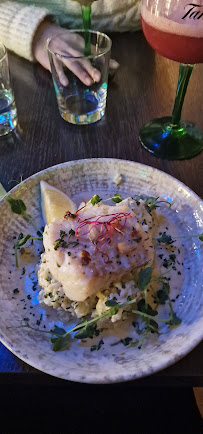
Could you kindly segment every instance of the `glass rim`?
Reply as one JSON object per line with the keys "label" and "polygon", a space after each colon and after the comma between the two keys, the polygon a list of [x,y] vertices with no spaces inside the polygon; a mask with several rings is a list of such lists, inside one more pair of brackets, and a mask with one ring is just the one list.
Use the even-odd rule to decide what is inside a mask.
{"label": "glass rim", "polygon": [[3,50],[2,56],[0,53],[0,62],[4,60],[5,59],[7,54],[7,50],[5,46],[1,41],[0,44],[0,48],[4,49]]}
{"label": "glass rim", "polygon": [[107,54],[111,49],[112,45],[112,41],[109,36],[102,32],[94,30],[76,29],[64,29],[69,33],[83,33],[98,34],[104,37],[108,42],[109,46],[105,48],[103,52],[98,54],[82,55],[77,57],[75,56],[67,55],[58,53],[50,49],[49,44],[56,38],[62,34],[64,33],[62,32],[52,37],[47,39],[46,47],[49,53],[62,59],[95,59],[103,56]]}

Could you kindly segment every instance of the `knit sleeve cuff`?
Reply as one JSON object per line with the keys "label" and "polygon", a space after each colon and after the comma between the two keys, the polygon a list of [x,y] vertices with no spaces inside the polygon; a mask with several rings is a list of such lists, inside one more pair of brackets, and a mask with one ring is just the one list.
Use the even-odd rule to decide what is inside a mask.
{"label": "knit sleeve cuff", "polygon": [[17,54],[29,60],[33,60],[32,47],[32,43],[34,35],[40,23],[48,16],[50,16],[50,12],[45,8],[41,8],[30,5],[31,6],[26,6],[15,3],[9,1],[5,1],[0,6],[0,39],[5,45],[9,49],[13,51]]}

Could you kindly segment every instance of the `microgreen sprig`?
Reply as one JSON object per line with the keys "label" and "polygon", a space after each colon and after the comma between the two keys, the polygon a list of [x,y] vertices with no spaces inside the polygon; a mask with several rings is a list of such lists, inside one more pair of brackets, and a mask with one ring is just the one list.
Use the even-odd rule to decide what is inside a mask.
{"label": "microgreen sprig", "polygon": [[17,241],[14,245],[15,254],[16,268],[18,268],[18,259],[17,250],[25,244],[29,240],[33,241],[34,240],[43,240],[42,231],[42,230],[38,228],[32,219],[27,213],[26,210],[27,208],[24,202],[19,198],[19,194],[22,186],[22,177],[18,188],[16,193],[16,197],[15,199],[9,196],[9,195],[5,198],[10,205],[12,212],[18,215],[22,215],[37,231],[37,233],[38,237],[33,236],[29,234],[28,234],[24,236],[21,232],[18,237]]}
{"label": "microgreen sprig", "polygon": [[[158,208],[160,203],[166,203],[170,208],[173,204],[173,202],[170,202],[166,200],[160,200],[159,197],[155,197],[142,195],[135,195],[131,198],[137,202],[141,201],[142,199],[145,203],[146,208],[149,213],[157,208]],[[167,235],[165,232],[159,237],[155,237],[154,240],[157,240],[158,243],[160,243],[168,245],[172,244],[176,239],[181,238],[188,238],[195,237],[200,239],[200,241],[203,241],[203,233],[201,234],[189,235],[184,235],[173,237],[171,235]],[[86,204],[82,209],[83,209],[90,204],[95,205],[102,201],[104,202],[112,200],[112,201],[116,203],[120,203],[123,199],[121,195],[116,193],[111,197],[107,199],[102,200],[99,195],[95,194]]]}
{"label": "microgreen sprig", "polygon": [[103,203],[111,200],[116,203],[119,203],[124,200],[123,199],[120,194],[116,193],[111,197],[103,200],[98,194],[96,194],[86,203],[84,207],[81,208],[82,210],[86,208],[88,205],[92,204],[94,206],[100,202],[102,201]]}
{"label": "microgreen sprig", "polygon": [[170,208],[172,205],[173,204],[166,200],[159,200],[159,197],[153,197],[142,195],[134,195],[132,198],[137,202],[140,202],[138,201],[142,200],[145,202],[145,206],[146,206],[148,212],[151,213],[151,211],[156,209],[159,205],[161,203],[166,203]]}
{"label": "microgreen sprig", "polygon": [[[158,204],[162,203],[166,203],[170,208],[172,205],[172,203],[171,203],[166,200],[159,200],[159,197],[153,197],[141,195],[135,195],[131,198],[133,199],[137,202],[140,202],[138,201],[143,200],[144,201],[147,208],[150,212],[154,209],[155,209],[160,206]],[[115,193],[114,196],[111,197],[107,199],[104,199],[103,202],[109,201],[111,200],[116,203],[119,203],[124,200],[123,199],[121,195],[117,193]],[[86,206],[90,204],[90,202],[93,206],[98,203],[102,201],[102,200],[99,195],[95,194],[87,203]]]}
{"label": "microgreen sprig", "polygon": [[20,233],[17,241],[14,245],[15,254],[16,268],[18,268],[18,259],[17,250],[25,244],[29,240],[43,240],[43,238],[42,236],[36,237],[29,234],[28,234],[24,236],[23,233]]}
{"label": "microgreen sprig", "polygon": [[31,218],[27,213],[26,210],[26,206],[24,202],[20,199],[14,199],[9,196],[8,195],[6,199],[10,205],[12,212],[14,212],[16,214],[21,215],[30,223],[31,223],[34,228],[39,232],[40,232],[38,228],[35,224],[33,220]]}
{"label": "microgreen sprig", "polygon": [[85,320],[80,323],[74,327],[67,331],[63,329],[56,326],[52,329],[50,331],[46,331],[34,328],[30,326],[28,321],[23,325],[19,327],[27,327],[35,331],[53,335],[52,336],[51,341],[53,345],[53,351],[60,351],[69,348],[71,341],[71,333],[75,332],[74,338],[79,339],[91,338],[95,335],[97,335],[97,330],[96,325],[99,319],[106,317],[110,317],[115,314],[115,307],[109,309],[100,315],[95,318],[91,320]]}
{"label": "microgreen sprig", "polygon": [[[97,337],[98,333],[97,324],[99,320],[105,317],[109,318],[117,314],[119,310],[124,308],[127,306],[137,303],[137,309],[130,312],[140,316],[145,326],[140,332],[142,335],[141,341],[139,343],[139,348],[141,348],[143,342],[149,332],[158,333],[158,326],[157,322],[163,322],[171,326],[178,326],[181,322],[181,321],[174,312],[169,296],[169,291],[165,297],[164,304],[167,300],[168,302],[170,310],[170,316],[166,319],[156,318],[158,312],[149,305],[143,297],[139,301],[137,296],[131,300],[128,300],[123,303],[119,303],[114,299],[110,299],[105,302],[106,307],[110,307],[106,311],[94,318],[89,320],[86,319],[69,330],[67,332],[63,329],[56,327],[50,331],[46,331],[32,328],[28,322],[24,325],[34,330],[44,332],[52,335],[51,341],[53,345],[53,351],[60,351],[66,349],[68,349],[71,343],[71,333],[75,333],[73,338],[79,339],[92,338],[95,334]],[[163,279],[163,274],[152,278],[152,267],[148,267],[139,271],[137,287],[139,291],[144,291],[148,286],[152,282],[159,279]],[[162,300],[160,291],[157,300],[158,304],[163,304],[163,297]],[[166,285],[163,289],[166,290]]]}
{"label": "microgreen sprig", "polygon": [[90,202],[93,206],[97,204],[102,201],[102,200],[99,195],[96,194],[93,196],[92,197],[87,203],[86,206],[90,204]]}
{"label": "microgreen sprig", "polygon": [[28,222],[32,224],[32,225],[37,231],[39,233],[42,235],[40,230],[39,229],[35,224],[31,217],[27,214],[26,210],[27,208],[23,200],[19,199],[19,195],[22,187],[22,175],[21,178],[18,188],[16,192],[16,197],[15,199],[11,197],[10,196],[9,194],[6,198],[6,199],[10,205],[12,212],[16,213],[14,214],[22,215]]}
{"label": "microgreen sprig", "polygon": [[191,238],[199,238],[200,241],[203,241],[203,233],[199,234],[191,234],[176,236],[172,237],[171,235],[167,235],[165,232],[159,237],[154,237],[154,240],[157,240],[158,243],[169,245],[173,243],[176,239]]}

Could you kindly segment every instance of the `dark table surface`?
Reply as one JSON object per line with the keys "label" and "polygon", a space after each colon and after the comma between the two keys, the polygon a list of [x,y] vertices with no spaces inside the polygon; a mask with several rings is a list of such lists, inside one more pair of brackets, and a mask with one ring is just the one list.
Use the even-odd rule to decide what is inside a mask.
{"label": "dark table surface", "polygon": [[[51,78],[48,72],[42,69],[39,65],[31,63],[12,54],[9,57],[12,79],[19,119],[19,127],[17,133],[0,139],[0,181],[7,191],[11,188],[10,180],[19,180],[21,175],[25,178],[41,170],[58,163],[85,158],[100,157],[120,158],[140,162],[157,168],[175,177],[187,185],[201,197],[203,196],[203,152],[194,158],[183,161],[166,161],[155,158],[141,147],[138,138],[138,132],[143,123],[155,117],[169,115],[172,111],[178,76],[178,64],[163,58],[153,52],[145,40],[141,32],[128,34],[116,34],[112,36],[113,41],[112,56],[118,60],[121,65],[116,75],[109,85],[108,102],[105,118],[98,123],[93,125],[80,127],[67,124],[59,115]],[[158,373],[135,382],[127,383],[122,387],[143,386],[181,386],[203,386],[203,342],[189,354],[174,365]],[[67,386],[67,382],[50,376],[40,372],[21,361],[0,344],[0,384],[32,384],[47,385],[58,384]],[[183,107],[183,118],[196,122],[197,126],[203,129],[203,65],[197,65],[194,70]],[[69,387],[85,387],[69,383]]]}

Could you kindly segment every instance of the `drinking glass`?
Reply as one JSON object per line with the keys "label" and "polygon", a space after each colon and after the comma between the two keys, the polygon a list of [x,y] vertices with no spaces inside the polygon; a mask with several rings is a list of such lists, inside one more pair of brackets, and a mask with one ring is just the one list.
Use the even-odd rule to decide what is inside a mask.
{"label": "drinking glass", "polygon": [[[111,46],[111,39],[106,35],[99,32],[88,30],[62,30],[64,31],[48,41],[47,45],[53,81],[60,113],[63,119],[73,124],[90,124],[98,121],[104,116],[106,105],[108,78],[108,74]],[[86,73],[90,82],[85,84],[81,77],[81,73]],[[91,76],[92,70],[95,74],[95,78]]]}
{"label": "drinking glass", "polygon": [[169,59],[180,62],[179,77],[175,103],[171,117],[166,117],[152,120],[143,126],[140,131],[139,138],[143,147],[156,156],[170,160],[183,159],[192,157],[199,153],[203,148],[203,134],[192,122],[181,120],[181,113],[185,95],[191,74],[195,63],[203,63],[203,1],[191,3],[187,0],[142,0],[141,15],[143,32],[147,40],[154,50],[163,56]]}
{"label": "drinking glass", "polygon": [[6,135],[12,131],[17,125],[17,112],[13,92],[11,87],[10,80],[8,61],[7,51],[5,46],[0,42],[0,136]]}

